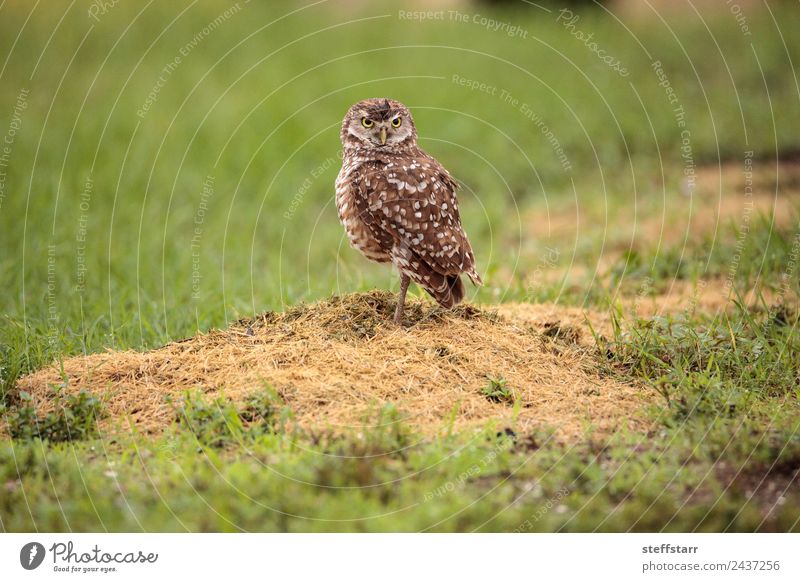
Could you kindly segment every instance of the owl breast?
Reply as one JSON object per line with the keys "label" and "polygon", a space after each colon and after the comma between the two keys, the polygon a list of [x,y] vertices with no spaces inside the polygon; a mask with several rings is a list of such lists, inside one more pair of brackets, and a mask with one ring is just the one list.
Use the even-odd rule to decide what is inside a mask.
{"label": "owl breast", "polygon": [[354,187],[353,175],[359,175],[363,168],[359,161],[346,159],[338,176],[335,185],[337,210],[339,218],[344,227],[351,246],[362,253],[367,258],[373,261],[383,263],[391,261],[391,246],[387,247],[381,244],[358,211],[355,196],[359,195],[358,188]]}
{"label": "owl breast", "polygon": [[481,284],[470,243],[461,225],[455,191],[459,185],[436,160],[418,148],[412,147],[397,152],[387,151],[346,154],[336,185],[336,198],[339,215],[352,245],[369,259],[379,262],[391,262],[404,275],[427,291],[443,306],[450,307],[463,298],[464,289],[459,277],[463,272],[476,284]]}

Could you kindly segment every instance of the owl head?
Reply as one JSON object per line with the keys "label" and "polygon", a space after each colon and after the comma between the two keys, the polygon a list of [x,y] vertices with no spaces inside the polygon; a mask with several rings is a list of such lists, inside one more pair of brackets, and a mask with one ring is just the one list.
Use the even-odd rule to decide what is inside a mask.
{"label": "owl head", "polygon": [[374,98],[361,101],[350,107],[343,121],[341,131],[341,140],[344,148],[363,149],[393,150],[416,145],[416,131],[412,117],[407,107],[398,101],[385,98]]}

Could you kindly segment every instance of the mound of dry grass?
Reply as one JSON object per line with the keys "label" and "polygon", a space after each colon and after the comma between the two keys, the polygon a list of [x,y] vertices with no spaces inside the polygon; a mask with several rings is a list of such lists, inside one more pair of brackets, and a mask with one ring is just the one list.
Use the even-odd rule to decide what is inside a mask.
{"label": "mound of dry grass", "polygon": [[[456,429],[493,422],[523,431],[552,426],[558,439],[567,441],[579,438],[590,425],[596,433],[608,434],[624,426],[635,430],[646,427],[639,410],[655,397],[648,389],[605,375],[597,352],[588,343],[589,332],[580,310],[527,305],[517,318],[513,307],[497,312],[465,305],[447,312],[423,300],[409,300],[404,328],[391,324],[395,297],[383,291],[345,296],[237,322],[227,330],[214,330],[146,352],[124,351],[74,357],[62,362],[69,393],[85,389],[102,398],[107,414],[100,429],[112,430],[133,425],[139,430],[157,432],[170,425],[176,416],[166,397],[178,400],[186,390],[200,390],[210,398],[223,395],[239,404],[268,383],[279,392],[301,426],[343,431],[362,427],[367,414],[389,401],[406,414],[408,423],[429,434],[442,429],[452,418]],[[62,384],[61,364],[55,364],[20,379],[17,387],[30,393],[42,410],[53,404],[53,384]],[[483,390],[492,380],[502,378],[518,406],[506,399],[489,398]]]}

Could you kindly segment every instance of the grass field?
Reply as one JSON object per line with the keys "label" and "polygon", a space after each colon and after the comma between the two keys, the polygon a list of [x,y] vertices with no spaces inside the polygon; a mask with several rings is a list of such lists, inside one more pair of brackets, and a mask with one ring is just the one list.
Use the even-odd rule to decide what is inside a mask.
{"label": "grass field", "polygon": [[[800,531],[800,367],[798,325],[800,250],[800,12],[793,3],[743,3],[745,20],[711,3],[633,10],[626,2],[560,12],[556,4],[460,4],[426,20],[402,5],[378,3],[279,3],[123,2],[101,9],[87,1],[41,5],[8,0],[0,6],[0,311],[0,383],[3,411],[0,448],[0,528],[6,531],[594,531]],[[521,303],[585,309],[610,321],[603,333],[584,328],[584,353],[604,375],[649,393],[648,430],[600,434],[587,425],[581,439],[552,439],[555,426],[524,427],[500,420],[467,431],[442,427],[433,437],[404,422],[403,403],[376,402],[360,426],[345,434],[285,428],[292,406],[268,387],[253,387],[254,401],[245,404],[196,396],[174,404],[176,422],[160,433],[97,431],[104,400],[60,394],[51,412],[18,388],[20,378],[71,356],[127,349],[143,351],[263,313],[349,293],[398,288],[395,272],[367,262],[348,246],[333,203],[333,182],[339,169],[339,124],[349,104],[384,94],[405,102],[414,113],[422,147],[437,157],[461,183],[461,212],[486,284],[468,297],[486,310],[521,309]]]}

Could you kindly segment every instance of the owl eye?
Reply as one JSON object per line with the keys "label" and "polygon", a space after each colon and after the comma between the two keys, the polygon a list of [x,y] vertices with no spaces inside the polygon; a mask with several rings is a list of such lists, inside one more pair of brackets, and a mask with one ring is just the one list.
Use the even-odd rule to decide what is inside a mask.
{"label": "owl eye", "polygon": [[373,121],[365,117],[363,117],[361,121],[362,125],[366,128],[370,128],[374,125]]}
{"label": "owl eye", "polygon": [[391,125],[396,128],[400,127],[402,123],[402,118],[398,116],[391,121]]}

